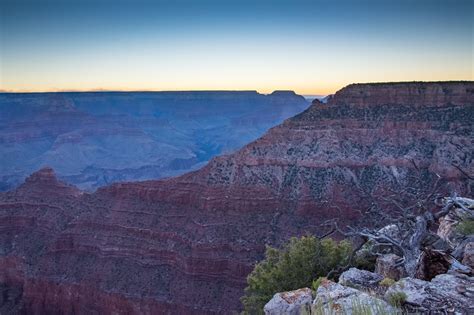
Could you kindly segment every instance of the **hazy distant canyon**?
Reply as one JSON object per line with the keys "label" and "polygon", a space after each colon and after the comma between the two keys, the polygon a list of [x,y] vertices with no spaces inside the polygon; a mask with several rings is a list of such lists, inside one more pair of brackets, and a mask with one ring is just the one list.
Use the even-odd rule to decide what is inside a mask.
{"label": "hazy distant canyon", "polygon": [[271,127],[309,107],[308,101],[292,92],[280,91],[265,95],[252,91],[230,92],[124,92],[0,94],[0,191],[16,187],[28,175],[44,166],[53,167],[60,178],[83,189],[90,190],[109,183],[121,181],[153,179],[178,175],[202,166],[213,156],[223,153],[229,153],[260,136]]}

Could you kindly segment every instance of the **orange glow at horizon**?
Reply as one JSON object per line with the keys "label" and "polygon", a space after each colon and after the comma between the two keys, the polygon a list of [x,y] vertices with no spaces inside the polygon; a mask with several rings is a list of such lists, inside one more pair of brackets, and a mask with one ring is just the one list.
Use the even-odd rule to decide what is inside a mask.
{"label": "orange glow at horizon", "polygon": [[473,1],[370,1],[370,6],[349,0],[333,1],[230,1],[180,1],[147,1],[138,5],[135,1],[119,1],[112,6],[106,1],[53,1],[55,5],[48,5],[41,1],[0,1],[0,91],[25,92],[86,91],[254,90],[267,94],[277,90],[292,90],[299,94],[314,95],[331,94],[351,83],[417,81],[473,80],[474,68]]}
{"label": "orange glow at horizon", "polygon": [[426,81],[459,81],[461,80],[470,81],[474,80],[472,76],[466,75],[448,79],[443,77],[408,80],[398,79],[400,80],[374,80],[350,81],[338,83],[335,82],[307,84],[304,86],[295,86],[288,83],[288,86],[280,85],[273,87],[251,86],[244,85],[190,86],[162,86],[158,87],[150,85],[139,85],[135,84],[116,86],[111,85],[107,87],[96,87],[87,85],[70,87],[43,87],[39,88],[34,86],[14,88],[4,88],[0,81],[0,93],[36,93],[59,92],[152,92],[173,91],[177,92],[182,91],[256,91],[262,94],[269,94],[276,90],[291,90],[300,95],[328,95],[333,94],[347,85],[354,83],[393,82]]}

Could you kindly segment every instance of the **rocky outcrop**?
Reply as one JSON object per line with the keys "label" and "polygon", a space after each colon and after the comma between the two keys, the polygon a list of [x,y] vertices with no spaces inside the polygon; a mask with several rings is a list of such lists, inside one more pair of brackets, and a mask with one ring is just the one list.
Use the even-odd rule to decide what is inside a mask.
{"label": "rocky outcrop", "polygon": [[278,293],[276,293],[270,301],[265,305],[264,310],[265,315],[282,315],[286,314],[291,315],[301,315],[308,314],[310,311],[312,299],[312,290],[308,288],[304,288],[293,291]]}
{"label": "rocky outcrop", "polygon": [[416,312],[422,312],[441,313],[445,312],[467,314],[471,314],[474,310],[472,303],[474,296],[474,278],[465,275],[454,273],[439,275],[429,282],[418,279],[408,278],[404,278],[389,288],[385,295],[388,300],[391,295],[402,292],[406,296],[405,304],[410,310]]}
{"label": "rocky outcrop", "polygon": [[417,269],[415,276],[419,279],[431,281],[436,275],[447,273],[450,268],[452,264],[452,259],[449,255],[448,251],[443,251],[433,250],[426,248],[420,256]]}
{"label": "rocky outcrop", "polygon": [[398,280],[403,277],[406,276],[406,272],[403,267],[399,263],[402,258],[394,254],[385,254],[377,258],[376,263],[375,272],[385,278],[389,278],[394,280]]}
{"label": "rocky outcrop", "polygon": [[341,274],[339,278],[339,284],[350,287],[360,290],[371,290],[375,289],[384,278],[382,275],[368,271],[355,268],[351,268]]}
{"label": "rocky outcrop", "polygon": [[[357,289],[333,282],[324,278],[315,293],[315,297],[313,300],[311,290],[307,288],[288,292],[277,293],[264,307],[265,314],[270,315],[309,315],[332,314],[336,315],[341,314],[349,315],[354,314],[400,314],[399,310],[392,306],[382,299],[374,295],[368,294]],[[363,270],[351,268],[350,274],[364,274]]]}
{"label": "rocky outcrop", "polygon": [[[473,250],[471,239],[473,234],[464,235],[464,239],[455,243],[444,242],[432,229],[427,229],[427,223],[420,218],[430,218],[428,227],[445,221],[446,217],[456,217],[460,224],[470,220],[474,213],[474,199],[455,197],[443,198],[443,207],[441,211],[433,213],[426,211],[413,218],[404,211],[404,215],[394,219],[394,223],[375,230],[365,227],[357,235],[365,235],[369,240],[355,252],[366,251],[377,256],[375,273],[355,268],[351,268],[341,273],[338,285],[322,277],[310,314],[362,314],[410,314],[414,313],[431,314],[471,314],[474,310],[470,302],[474,301],[474,273],[471,267]],[[462,248],[463,256],[463,264],[449,253]],[[414,259],[413,277],[407,270],[406,259]],[[390,250],[402,253],[403,258],[392,253],[382,254]],[[335,276],[331,271],[327,276]],[[403,243],[405,238],[411,242]],[[285,314],[284,310],[280,307],[281,313]],[[463,216],[457,215],[462,210]],[[395,307],[390,307],[387,302]]]}
{"label": "rocky outcrop", "polygon": [[332,103],[341,104],[349,103],[356,106],[371,106],[374,104],[398,104],[424,107],[439,106],[443,106],[449,103],[455,105],[463,105],[472,101],[471,96],[472,90],[466,91],[466,87],[471,90],[470,82],[461,82],[457,83],[443,82],[439,82],[432,84],[428,84],[421,82],[406,83],[401,82],[399,83],[385,83],[363,84],[352,84],[341,90],[336,93],[333,98]]}
{"label": "rocky outcrop", "polygon": [[360,291],[353,288],[343,286],[343,285],[326,280],[321,283],[316,292],[316,297],[313,302],[312,310],[312,314],[345,314],[349,315],[354,314],[395,314],[397,310],[383,300]]}
{"label": "rocky outcrop", "polygon": [[456,247],[459,245],[463,246],[458,249],[458,256],[462,255],[464,248],[466,244],[462,244],[466,238],[463,234],[458,231],[458,227],[460,223],[466,220],[472,220],[472,214],[468,213],[471,211],[474,211],[474,200],[467,198],[458,198],[459,206],[445,216],[440,219],[439,226],[437,231],[437,235],[448,243],[452,247]]}
{"label": "rocky outcrop", "polygon": [[[275,294],[274,298],[265,306],[266,314],[393,314],[417,313],[426,314],[441,314],[445,313],[466,314],[472,314],[474,309],[471,303],[474,297],[474,278],[460,273],[454,272],[438,275],[430,281],[426,281],[410,277],[404,278],[390,286],[387,290],[374,290],[380,281],[381,276],[367,271],[352,268],[342,274],[338,284],[324,278],[317,290],[311,308],[307,308],[311,295],[310,289],[300,289],[307,293],[304,299],[299,299],[295,306],[290,309],[287,304],[281,302],[281,296],[289,294],[291,296],[300,290]],[[267,312],[270,308],[272,312]]]}
{"label": "rocky outcrop", "polygon": [[470,242],[465,245],[464,250],[463,258],[462,263],[467,266],[468,266],[474,270],[474,242]]}
{"label": "rocky outcrop", "polygon": [[[349,85],[324,104],[315,103],[307,110],[272,129],[264,136],[233,154],[217,157],[200,170],[167,180],[112,184],[91,193],[78,192],[41,171],[16,190],[0,194],[0,284],[21,292],[20,304],[24,312],[47,313],[59,310],[65,313],[79,312],[118,313],[229,313],[240,309],[239,299],[246,284],[246,276],[263,254],[266,244],[279,245],[292,236],[322,233],[319,223],[338,216],[343,222],[362,222],[360,212],[374,201],[366,196],[383,196],[394,185],[411,186],[413,177],[421,177],[427,187],[440,176],[442,190],[470,196],[473,188],[467,176],[472,170],[474,103],[474,82],[464,83],[409,83],[390,85]],[[370,95],[362,93],[365,86]]]}

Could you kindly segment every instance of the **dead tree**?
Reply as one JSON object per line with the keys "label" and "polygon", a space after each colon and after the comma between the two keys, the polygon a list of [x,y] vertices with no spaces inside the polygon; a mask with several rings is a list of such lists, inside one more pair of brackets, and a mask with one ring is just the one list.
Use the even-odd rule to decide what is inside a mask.
{"label": "dead tree", "polygon": [[[324,234],[337,233],[352,240],[359,239],[358,245],[354,250],[354,254],[364,243],[371,242],[370,250],[373,255],[378,256],[389,253],[393,253],[400,257],[395,267],[403,266],[407,276],[415,277],[423,252],[431,245],[442,242],[434,230],[434,226],[440,218],[446,215],[456,208],[461,208],[470,216],[474,216],[474,202],[470,199],[458,197],[454,193],[451,197],[441,198],[441,177],[436,174],[436,180],[428,189],[424,188],[420,176],[412,176],[412,186],[397,185],[399,187],[388,189],[389,193],[383,196],[375,196],[359,187],[361,191],[370,201],[370,207],[364,211],[358,211],[363,219],[362,224],[355,224],[342,226],[339,221],[335,219],[325,222],[324,226],[331,226],[330,232]],[[337,274],[343,270],[334,270],[333,273]]]}

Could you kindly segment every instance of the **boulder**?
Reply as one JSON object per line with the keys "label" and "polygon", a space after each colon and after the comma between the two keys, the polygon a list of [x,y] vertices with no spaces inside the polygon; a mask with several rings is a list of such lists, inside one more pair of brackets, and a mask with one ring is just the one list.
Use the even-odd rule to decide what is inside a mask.
{"label": "boulder", "polygon": [[394,313],[398,310],[383,300],[372,296],[368,294],[353,288],[347,287],[329,280],[323,280],[318,288],[312,307],[312,314],[330,314],[335,315],[342,314],[346,315],[357,314],[390,314]]}
{"label": "boulder", "polygon": [[402,279],[390,287],[385,294],[385,299],[389,300],[391,295],[397,293],[404,293],[406,297],[405,304],[409,312],[430,313],[451,313],[456,312],[460,314],[474,314],[474,278],[462,274],[454,273],[449,273],[436,276],[431,282],[426,281],[409,277]]}
{"label": "boulder", "polygon": [[438,275],[442,274],[447,273],[450,268],[452,264],[452,260],[450,256],[445,252],[426,248],[422,253],[419,260],[416,272],[415,277],[419,279],[430,281]]}
{"label": "boulder", "polygon": [[448,273],[459,273],[468,275],[472,275],[472,268],[463,264],[457,260],[453,258],[452,260],[451,258],[451,265],[448,271]]}
{"label": "boulder", "polygon": [[439,219],[439,224],[437,232],[437,235],[443,239],[454,249],[462,237],[460,233],[456,231],[456,227],[459,223],[459,221],[453,214],[449,214]]}
{"label": "boulder", "polygon": [[264,313],[267,315],[298,315],[309,314],[312,300],[312,293],[311,289],[307,288],[297,289],[299,290],[290,291],[286,292],[276,293],[273,297],[264,307]]}
{"label": "boulder", "polygon": [[406,272],[403,266],[397,266],[397,264],[400,260],[402,258],[394,254],[385,254],[377,258],[376,263],[375,273],[379,274],[385,278],[392,278],[390,279],[398,280],[406,275]]}
{"label": "boulder", "polygon": [[350,268],[350,269],[342,273],[339,279],[339,284],[350,287],[360,290],[365,291],[370,291],[376,288],[381,280],[383,280],[383,276],[379,274],[368,271],[355,268]]}
{"label": "boulder", "polygon": [[469,242],[464,248],[462,263],[472,269],[474,269],[474,242]]}
{"label": "boulder", "polygon": [[472,199],[464,197],[452,197],[449,199],[454,199],[456,202],[458,206],[458,208],[462,208],[465,211],[474,210],[474,199]]}
{"label": "boulder", "polygon": [[422,248],[427,248],[431,250],[444,251],[448,251],[452,250],[452,249],[449,243],[438,235],[433,233],[426,233],[423,238],[421,244]]}
{"label": "boulder", "polygon": [[468,243],[474,242],[474,235],[469,235],[462,241],[458,244],[452,253],[452,256],[457,259],[461,261],[464,257],[464,251]]}

